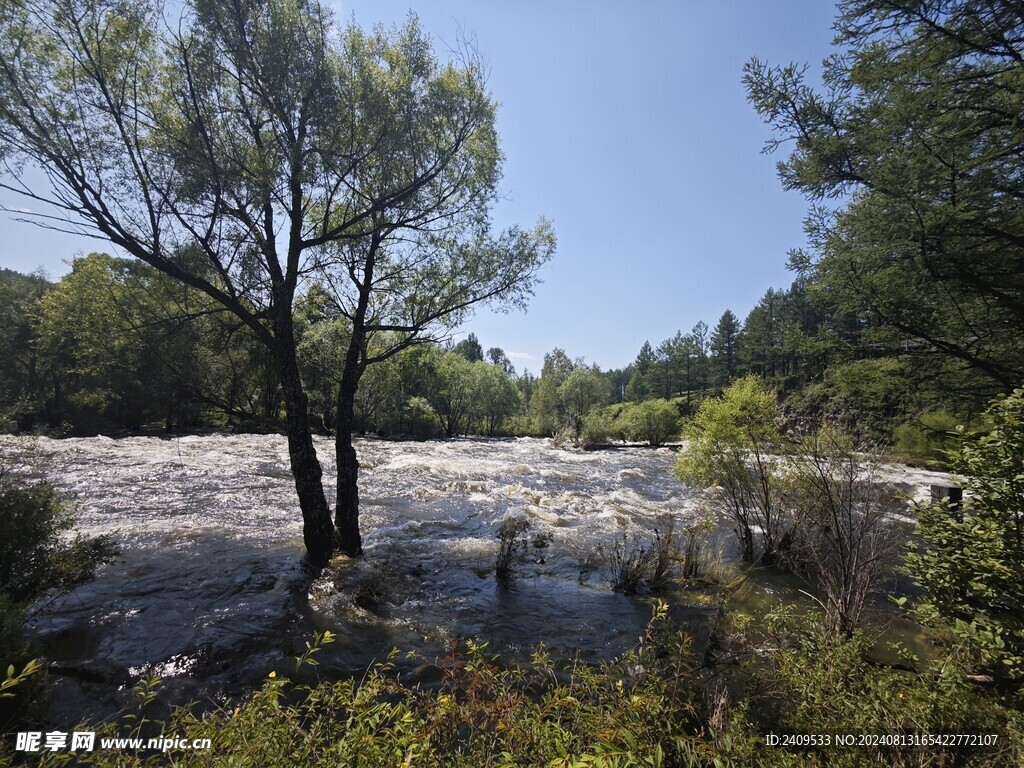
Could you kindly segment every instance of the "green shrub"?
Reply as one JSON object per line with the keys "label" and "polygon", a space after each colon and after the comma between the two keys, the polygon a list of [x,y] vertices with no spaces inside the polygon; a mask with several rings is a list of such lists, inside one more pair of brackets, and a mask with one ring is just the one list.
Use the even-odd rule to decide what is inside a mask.
{"label": "green shrub", "polygon": [[759,377],[751,375],[740,378],[728,387],[719,398],[711,398],[702,402],[695,416],[686,424],[684,435],[688,443],[673,469],[677,477],[692,488],[706,491],[711,501],[729,515],[734,523],[742,560],[747,563],[760,559],[767,564],[773,563],[793,523],[784,503],[785,489],[777,453],[782,449],[782,439],[778,424],[780,416],[775,391],[767,387]]}
{"label": "green shrub", "polygon": [[629,538],[625,534],[609,548],[599,547],[598,551],[609,570],[612,588],[625,594],[636,595],[646,588],[655,591],[665,588],[676,576],[689,580],[703,578],[708,572],[711,563],[707,551],[707,536],[713,528],[708,519],[703,519],[677,530],[675,518],[663,515],[658,521],[658,526],[648,538],[638,535]]}
{"label": "green shrub", "polygon": [[107,537],[66,539],[74,524],[74,517],[70,507],[48,482],[27,483],[9,472],[0,470],[0,671],[6,673],[0,688],[0,728],[7,729],[38,704],[42,693],[41,684],[33,676],[37,669],[23,643],[21,628],[25,605],[54,588],[67,589],[91,577],[97,565],[112,558],[116,552]]}
{"label": "green shrub", "polygon": [[957,418],[947,411],[936,411],[919,415],[915,420],[899,425],[893,432],[894,451],[900,458],[908,462],[944,465],[947,452],[953,447],[955,434],[958,423]]}
{"label": "green shrub", "polygon": [[623,437],[621,420],[616,418],[611,409],[604,408],[591,411],[584,419],[582,431],[580,437],[579,443],[581,447],[590,449],[610,444],[614,440],[621,440]]}
{"label": "green shrub", "polygon": [[[898,766],[1006,766],[1019,764],[1024,726],[1020,713],[1007,708],[966,681],[963,668],[952,659],[944,659],[914,675],[870,661],[870,641],[860,632],[830,640],[821,633],[817,614],[797,619],[791,612],[782,611],[764,616],[757,629],[768,633],[753,642],[758,654],[743,667],[747,688],[743,704],[732,709],[724,753],[741,766],[827,766],[835,768],[875,765]],[[835,743],[835,735],[912,736],[967,733],[996,735],[996,744],[969,748],[937,745],[912,745],[893,747],[882,745],[841,746]],[[832,744],[815,746],[766,746],[763,734],[815,734],[831,736]]]}
{"label": "green shrub", "polygon": [[421,397],[412,397],[407,401],[402,413],[402,418],[406,432],[418,439],[427,439],[440,434],[440,425],[429,402]]}
{"label": "green shrub", "polygon": [[959,450],[951,454],[952,469],[963,478],[965,499],[961,510],[951,509],[948,503],[941,502],[919,505],[917,532],[923,542],[906,557],[906,572],[926,591],[926,598],[918,608],[920,616],[948,621],[959,638],[978,654],[980,664],[997,677],[1024,683],[1024,389],[1016,389],[1011,395],[994,400],[984,416],[989,430],[973,440],[964,439]]}
{"label": "green shrub", "polygon": [[504,432],[509,435],[520,437],[544,437],[545,435],[536,420],[527,415],[511,415],[504,423]]}
{"label": "green shrub", "polygon": [[599,552],[604,558],[610,573],[610,581],[613,589],[628,595],[637,595],[649,579],[655,562],[656,555],[649,542],[635,536],[631,538],[625,534],[608,548],[600,547]]}
{"label": "green shrub", "polygon": [[42,700],[42,684],[36,673],[39,668],[22,639],[22,624],[24,620],[24,609],[0,591],[0,732],[7,733],[14,730],[20,722],[29,722],[31,710],[40,708]]}
{"label": "green shrub", "polygon": [[0,589],[15,602],[26,602],[38,597],[52,587],[70,587],[90,578],[98,564],[109,560],[115,554],[108,537],[87,538],[77,537],[69,542],[64,535],[74,527],[74,516],[70,507],[48,482],[28,483],[0,469]]}
{"label": "green shrub", "polygon": [[643,402],[630,405],[623,411],[621,418],[625,423],[625,432],[631,440],[647,442],[651,447],[658,447],[677,436],[679,431],[679,410],[668,400],[648,400]]}
{"label": "green shrub", "polygon": [[712,580],[718,577],[717,570],[721,564],[710,550],[709,539],[716,526],[714,518],[708,516],[704,516],[683,527],[675,536],[678,542],[676,549],[678,553],[679,575],[685,580]]}
{"label": "green shrub", "polygon": [[529,521],[524,518],[512,517],[504,519],[498,531],[499,547],[496,557],[495,574],[496,579],[500,585],[507,585],[514,580],[525,561],[526,554],[531,546],[525,534],[530,526]]}

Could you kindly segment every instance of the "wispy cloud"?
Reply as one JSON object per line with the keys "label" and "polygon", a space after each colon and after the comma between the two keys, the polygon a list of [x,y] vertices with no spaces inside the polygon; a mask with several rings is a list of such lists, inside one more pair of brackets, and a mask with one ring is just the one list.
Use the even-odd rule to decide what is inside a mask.
{"label": "wispy cloud", "polygon": [[534,360],[535,358],[528,353],[523,352],[507,351],[506,349],[505,353],[507,357],[511,360]]}

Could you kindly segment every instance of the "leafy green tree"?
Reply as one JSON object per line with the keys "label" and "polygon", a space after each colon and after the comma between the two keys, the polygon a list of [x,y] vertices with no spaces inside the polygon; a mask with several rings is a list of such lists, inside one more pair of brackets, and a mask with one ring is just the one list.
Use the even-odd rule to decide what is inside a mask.
{"label": "leafy green tree", "polygon": [[50,406],[52,421],[70,420],[79,430],[94,431],[105,426],[137,428],[154,419],[165,419],[169,428],[193,396],[199,327],[189,312],[200,309],[180,294],[180,287],[139,262],[95,254],[73,260],[72,271],[38,302],[37,345],[52,382]]}
{"label": "leafy green tree", "polygon": [[23,275],[8,269],[0,269],[0,358],[4,363],[0,368],[0,420],[10,420],[17,428],[30,428],[42,409],[45,373],[40,364],[35,326],[35,305],[51,286],[50,282],[40,275]]}
{"label": "leafy green tree", "polygon": [[349,331],[347,321],[335,311],[326,292],[318,285],[314,285],[296,301],[295,318],[296,348],[301,377],[308,400],[308,410],[328,432],[333,428],[340,364],[348,342]]}
{"label": "leafy green tree", "polygon": [[473,370],[477,400],[476,413],[481,422],[482,431],[489,436],[495,435],[501,428],[506,419],[515,414],[521,406],[519,391],[515,384],[501,366],[477,361]]}
{"label": "leafy green tree", "polygon": [[29,483],[0,467],[0,596],[6,596],[17,602],[30,601],[40,597],[48,590],[55,587],[68,589],[89,578],[98,564],[109,561],[116,552],[108,537],[86,538],[78,535],[69,541],[67,533],[74,528],[75,520],[72,507],[58,495],[48,482]]}
{"label": "leafy green tree", "polygon": [[645,341],[639,352],[634,364],[636,368],[642,375],[646,374],[655,360],[655,353],[649,342]]}
{"label": "leafy green tree", "polygon": [[620,418],[624,423],[624,429],[630,439],[645,441],[652,447],[658,447],[677,436],[679,431],[679,411],[670,401],[658,399],[630,405],[623,410]]}
{"label": "leafy green tree", "polygon": [[656,347],[654,360],[648,370],[646,380],[650,387],[652,394],[663,398],[671,398],[680,391],[682,384],[682,372],[687,369],[686,353],[688,349],[687,342],[679,331],[675,336],[664,340]]}
{"label": "leafy green tree", "polygon": [[1024,389],[1015,389],[1010,395],[994,400],[985,415],[989,425],[988,431],[974,440],[965,435],[959,450],[952,452],[952,469],[961,476],[965,491],[962,509],[953,509],[947,501],[918,505],[917,533],[922,541],[906,557],[906,572],[925,590],[926,598],[920,610],[927,617],[939,617],[951,623],[954,632],[977,653],[983,665],[996,675],[1019,682],[1024,679],[1024,470]]}
{"label": "leafy green tree", "polygon": [[[691,330],[692,346],[694,357],[694,379],[697,387],[701,393],[702,397],[707,386],[709,375],[709,361],[708,356],[710,343],[709,338],[709,329],[706,323],[702,321],[698,321]],[[687,388],[692,389],[692,385]]]}
{"label": "leafy green tree", "polygon": [[[324,566],[332,553],[336,525],[342,550],[353,556],[362,552],[358,520],[358,463],[350,441],[358,382],[367,367],[424,338],[431,328],[455,325],[480,301],[522,306],[538,269],[553,254],[554,238],[546,222],[528,232],[515,228],[494,237],[488,223],[502,163],[494,124],[495,104],[484,89],[484,68],[469,50],[460,65],[441,65],[414,18],[394,33],[338,27],[324,5],[273,0],[186,3],[179,24],[168,23],[160,9],[146,3],[106,6],[94,0],[27,0],[0,5],[0,151],[21,182],[8,187],[56,206],[76,231],[109,240],[119,249],[211,298],[235,316],[267,349],[282,390],[291,465],[303,518],[303,538],[312,564]],[[332,527],[296,353],[295,302],[300,283],[318,275],[351,327],[335,403],[338,504]],[[370,343],[371,335],[391,333],[389,348]],[[48,185],[20,169],[41,168]]]}
{"label": "leafy green tree", "polygon": [[[409,400],[403,390],[401,358],[397,355],[368,368],[361,379],[355,402],[355,424],[358,432],[363,435],[368,431],[373,431],[378,433],[390,431],[405,431],[395,423],[400,420],[400,413]],[[391,429],[384,425],[391,425]]]}
{"label": "leafy green tree", "polygon": [[743,341],[742,354],[743,367],[749,372],[768,378],[774,378],[779,372],[782,353],[781,292],[774,289],[769,289],[748,315],[744,323],[742,337]]}
{"label": "leafy green tree", "polygon": [[879,476],[877,462],[856,451],[850,438],[831,425],[826,425],[813,433],[797,438],[789,465],[791,502],[800,520],[794,536],[797,540],[791,564],[816,582],[825,614],[823,628],[827,637],[850,636],[863,624],[869,599],[893,564],[892,557],[901,543],[899,537],[893,535],[892,516],[899,502],[894,501]]}
{"label": "leafy green tree", "polygon": [[[595,408],[588,413],[583,422],[583,427],[578,440],[578,445],[586,449],[591,449],[609,444],[613,440],[621,440],[625,439],[624,429],[626,425],[621,417],[617,419],[611,408]],[[627,404],[626,409],[632,407]]]}
{"label": "leafy green tree", "polygon": [[535,382],[530,402],[531,413],[542,433],[553,434],[565,426],[567,422],[565,409],[559,393],[559,388],[567,379],[576,366],[563,349],[556,348],[545,355],[540,378]]}
{"label": "leafy green tree", "polygon": [[776,130],[769,149],[793,139],[793,151],[779,166],[783,187],[803,191],[814,204],[807,221],[813,253],[808,267],[818,294],[827,298],[837,317],[852,317],[861,348],[947,360],[961,369],[946,382],[947,389],[962,386],[964,370],[980,371],[988,380],[988,391],[1006,390],[1024,379],[1024,336],[1007,331],[1024,323],[1024,223],[1019,204],[1024,188],[1019,159],[1024,143],[1024,123],[1018,118],[1024,108],[1024,22],[1017,4],[1003,1],[849,0],[839,3],[838,40],[844,50],[825,60],[821,90],[807,85],[806,68],[750,62],[745,69],[748,94],[759,114]]}
{"label": "leafy green tree", "polygon": [[446,436],[451,438],[468,432],[478,406],[478,396],[475,365],[456,352],[447,350],[435,350],[424,356],[423,362],[428,366],[429,373],[423,397],[429,402],[437,417]]}
{"label": "leafy green tree", "polygon": [[514,366],[506,355],[505,351],[497,347],[492,347],[487,352],[487,359],[491,364],[499,366],[509,378],[515,378],[516,374]]}
{"label": "leafy green tree", "polygon": [[574,368],[557,390],[558,397],[564,408],[567,422],[574,428],[577,434],[581,432],[584,418],[592,409],[606,403],[609,398],[607,382],[596,367],[580,366]]}
{"label": "leafy green tree", "polygon": [[632,364],[622,368],[609,370],[603,373],[608,384],[612,397],[612,402],[618,403],[626,401],[626,389],[635,372],[634,366]]}
{"label": "leafy green tree", "polygon": [[780,447],[781,437],[776,421],[780,415],[775,391],[766,387],[760,377],[749,375],[737,380],[724,391],[721,397],[704,400],[695,415],[685,426],[684,436],[688,444],[674,467],[675,474],[694,489],[707,489],[712,499],[724,507],[733,520],[742,559],[748,563],[760,559],[768,564],[774,560],[788,532],[789,520],[783,505],[783,482],[776,453]]}
{"label": "leafy green tree", "polygon": [[645,400],[650,394],[650,390],[643,375],[638,368],[633,373],[625,389],[625,399],[629,402],[639,402]]}

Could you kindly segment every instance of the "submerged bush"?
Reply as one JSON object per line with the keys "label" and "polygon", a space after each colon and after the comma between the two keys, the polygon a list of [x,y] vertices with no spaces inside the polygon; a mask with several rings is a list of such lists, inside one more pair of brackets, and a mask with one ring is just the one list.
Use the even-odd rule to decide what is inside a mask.
{"label": "submerged bush", "polygon": [[625,423],[625,431],[631,440],[647,442],[651,447],[659,447],[678,436],[679,428],[679,411],[670,401],[659,399],[629,405],[623,411],[621,418]]}
{"label": "submerged bush", "polygon": [[715,520],[709,516],[704,516],[682,528],[678,535],[678,544],[676,548],[679,567],[679,575],[685,580],[713,579],[717,577],[716,571],[721,564],[709,548],[709,538],[715,527]]}
{"label": "submerged bush", "polygon": [[584,420],[579,442],[580,447],[587,448],[594,448],[610,444],[614,440],[619,440],[623,437],[621,423],[609,409],[597,409],[588,413]]}
{"label": "submerged bush", "polygon": [[703,400],[697,413],[686,426],[685,433],[688,445],[681,454],[673,470],[677,477],[692,488],[705,489],[712,503],[732,518],[742,561],[772,564],[785,544],[794,522],[785,504],[786,489],[778,455],[782,448],[782,437],[778,425],[781,415],[777,404],[775,391],[767,387],[759,377],[750,375],[733,382],[720,397]]}
{"label": "submerged bush", "polygon": [[709,518],[703,518],[678,529],[674,517],[662,516],[649,538],[638,536],[628,537],[624,534],[610,548],[598,548],[609,570],[612,589],[635,596],[646,589],[656,591],[666,587],[676,576],[688,581],[703,578],[708,575],[712,563],[707,551],[707,539],[714,526]]}
{"label": "submerged bush", "polygon": [[652,572],[656,557],[650,543],[635,536],[629,539],[625,534],[606,550],[602,548],[600,553],[604,555],[610,574],[612,589],[629,595],[636,595],[647,582]]}
{"label": "submerged bush", "polygon": [[499,584],[507,585],[516,577],[525,560],[530,544],[525,535],[530,526],[529,522],[526,518],[511,517],[505,519],[499,528],[498,536],[499,542],[495,568],[495,576]]}

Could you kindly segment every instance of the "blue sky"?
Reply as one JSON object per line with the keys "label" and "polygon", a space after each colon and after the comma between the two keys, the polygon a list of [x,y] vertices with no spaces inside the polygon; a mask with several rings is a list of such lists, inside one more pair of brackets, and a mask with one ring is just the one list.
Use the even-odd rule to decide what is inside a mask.
{"label": "blue sky", "polygon": [[[747,102],[741,80],[743,63],[754,55],[774,63],[807,62],[815,69],[830,51],[834,6],[820,0],[754,1],[643,0],[631,4],[601,0],[485,2],[478,0],[421,1],[412,6],[442,55],[461,34],[474,38],[490,67],[490,89],[500,105],[498,125],[506,158],[502,188],[507,198],[495,212],[495,226],[532,225],[541,215],[553,220],[559,247],[526,314],[479,312],[462,330],[476,333],[484,347],[504,347],[518,368],[539,371],[544,353],[557,346],[608,369],[629,364],[645,340],[654,344],[702,320],[713,327],[726,307],[743,319],[767,288],[787,286],[793,277],[784,268],[787,250],[804,244],[802,221],[807,205],[798,194],[783,192],[775,174],[776,157],[759,152],[770,133]],[[64,262],[77,252],[99,250],[100,243],[47,232],[0,213],[0,265],[27,272],[41,266],[55,278],[68,269]],[[341,0],[334,4],[341,18],[366,26],[402,24],[410,9],[409,0]]]}

